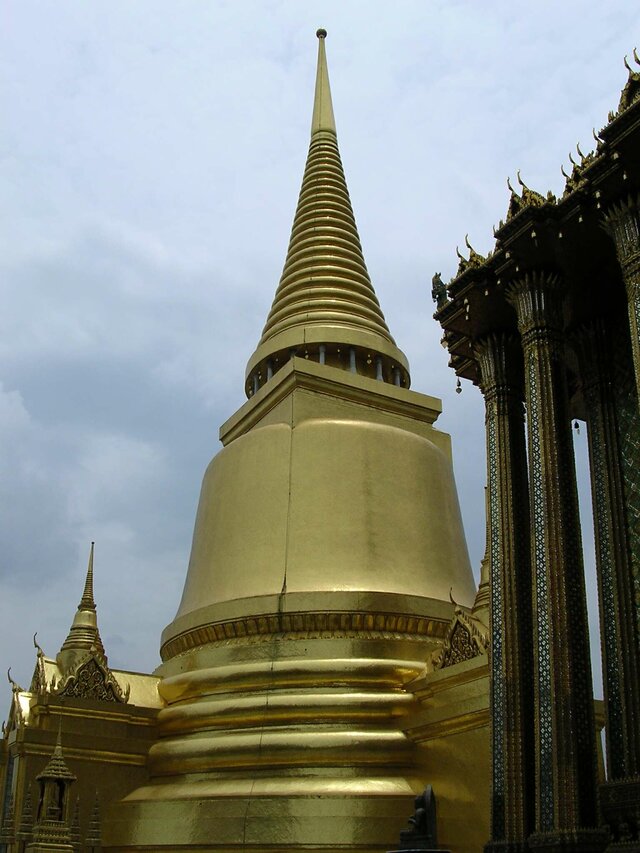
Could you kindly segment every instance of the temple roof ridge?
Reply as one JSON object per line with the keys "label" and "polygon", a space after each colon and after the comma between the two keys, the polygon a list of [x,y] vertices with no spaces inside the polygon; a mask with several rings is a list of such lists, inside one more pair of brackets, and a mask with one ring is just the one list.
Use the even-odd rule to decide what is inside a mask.
{"label": "temple roof ridge", "polygon": [[[624,56],[624,65],[628,72],[628,78],[622,91],[616,115],[625,110],[640,97],[640,73],[631,66],[629,64],[627,56]],[[637,65],[640,66],[640,58],[635,47],[633,50],[633,57]]]}

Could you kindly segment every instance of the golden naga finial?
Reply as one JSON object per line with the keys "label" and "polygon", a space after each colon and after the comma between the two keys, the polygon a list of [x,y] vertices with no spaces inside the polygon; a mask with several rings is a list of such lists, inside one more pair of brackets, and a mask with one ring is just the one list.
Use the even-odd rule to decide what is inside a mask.
{"label": "golden naga finial", "polygon": [[624,59],[624,64],[626,68],[631,74],[633,73],[633,69],[630,66],[627,59],[627,57],[625,54]]}
{"label": "golden naga finial", "polygon": [[454,606],[456,614],[461,609],[459,604],[457,603],[453,597],[452,592],[452,587],[450,587],[449,593],[449,597],[451,602]]}
{"label": "golden naga finial", "polygon": [[595,141],[598,145],[602,145],[603,141],[598,135],[594,127],[593,126],[592,130],[592,134]]}
{"label": "golden naga finial", "polygon": [[561,172],[563,176],[567,179],[570,179],[570,177],[564,169],[564,165],[561,165]]}
{"label": "golden naga finial", "polygon": [[578,165],[574,159],[573,158],[572,152],[569,153],[569,158],[571,162],[574,167],[577,167]]}
{"label": "golden naga finial", "polygon": [[37,650],[38,654],[44,656],[44,654],[43,650],[40,646],[37,641],[37,632],[35,632],[33,636],[33,644],[35,649]]}
{"label": "golden naga finial", "polygon": [[585,160],[585,156],[581,150],[580,147],[579,143],[577,143],[576,150],[577,148],[577,152],[581,158],[581,160]]}
{"label": "golden naga finial", "polygon": [[[540,206],[545,203],[545,199],[541,194],[527,186],[522,179],[521,176],[520,169],[517,172],[517,179],[523,191],[522,194],[522,202],[523,206],[533,205],[534,206]],[[552,197],[549,193],[546,201],[552,201]]]}
{"label": "golden naga finial", "polygon": [[485,262],[486,258],[477,252],[470,243],[469,238],[467,233],[465,236],[465,246],[469,249],[470,255],[467,264],[475,267],[479,267]]}
{"label": "golden naga finial", "polygon": [[633,52],[633,56],[636,63],[640,66],[640,59],[638,56],[636,48],[634,46]]}
{"label": "golden naga finial", "polygon": [[[472,252],[469,259],[465,258],[461,253],[458,246],[456,246],[456,254],[459,259],[457,274],[458,276],[465,272],[469,268],[471,260],[473,254]],[[467,242],[467,238],[465,238],[465,242]]]}
{"label": "golden naga finial", "polygon": [[7,679],[11,686],[13,693],[22,692],[22,688],[11,676],[11,667],[9,667],[7,671]]}
{"label": "golden naga finial", "polygon": [[[506,218],[507,222],[511,220],[523,207],[524,192],[522,197],[517,193],[512,185],[509,177],[507,177],[507,186],[511,195],[509,202]],[[521,183],[518,170],[518,179]]]}

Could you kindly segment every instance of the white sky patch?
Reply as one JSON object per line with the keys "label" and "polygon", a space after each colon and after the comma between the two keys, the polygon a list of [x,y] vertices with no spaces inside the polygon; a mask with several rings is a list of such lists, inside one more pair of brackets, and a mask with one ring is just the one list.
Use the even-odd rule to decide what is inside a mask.
{"label": "white sky patch", "polygon": [[[20,434],[29,430],[30,424],[30,418],[21,396],[19,392],[14,390],[5,390],[0,381],[0,427],[2,438],[6,441],[11,439],[14,432]],[[1,457],[0,461],[5,461],[7,457]]]}
{"label": "white sky patch", "polygon": [[[108,522],[115,512],[116,519],[129,516],[133,525],[136,516],[130,514],[140,502],[144,502],[148,494],[165,482],[167,471],[162,448],[122,435],[93,433],[82,437],[76,462],[70,475],[66,488],[69,516],[75,523],[85,525],[91,523],[98,526],[103,518]],[[129,539],[134,535],[131,526],[116,523],[119,538]]]}

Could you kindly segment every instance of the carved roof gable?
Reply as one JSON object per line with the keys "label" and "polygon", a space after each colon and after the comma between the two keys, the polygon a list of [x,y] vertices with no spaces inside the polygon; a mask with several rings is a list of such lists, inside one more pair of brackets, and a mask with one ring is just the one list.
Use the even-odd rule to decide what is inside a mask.
{"label": "carved roof gable", "polygon": [[127,703],[129,696],[129,688],[124,692],[102,656],[97,652],[89,655],[69,674],[58,684],[56,689],[51,691],[57,695],[77,698],[94,699],[105,701]]}
{"label": "carved roof gable", "polygon": [[433,661],[434,669],[442,669],[487,653],[489,643],[488,632],[482,630],[483,626],[471,617],[460,607],[456,607],[454,615],[448,629],[443,648],[434,654]]}

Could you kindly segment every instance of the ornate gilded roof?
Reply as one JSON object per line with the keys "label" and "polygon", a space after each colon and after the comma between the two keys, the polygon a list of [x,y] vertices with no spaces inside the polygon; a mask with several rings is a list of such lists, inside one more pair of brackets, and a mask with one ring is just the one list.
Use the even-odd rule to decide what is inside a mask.
{"label": "ornate gilded roof", "polygon": [[[620,101],[618,107],[618,114],[624,111],[633,103],[640,98],[640,72],[636,71],[629,65],[626,56],[624,62],[629,74],[628,79],[622,91]],[[640,60],[635,48],[632,54],[637,65],[640,66]]]}
{"label": "ornate gilded roof", "polygon": [[57,656],[57,663],[60,675],[58,679],[47,684],[44,676],[44,655],[38,646],[38,658],[33,685],[38,689],[72,697],[99,699],[109,701],[127,702],[129,690],[123,691],[109,667],[105,651],[98,628],[96,608],[93,591],[94,545],[92,541],[86,578],[82,596],[68,634]]}
{"label": "ornate gilded roof", "polygon": [[486,262],[487,258],[483,256],[474,249],[469,242],[468,235],[465,235],[465,244],[469,251],[469,259],[465,258],[456,246],[456,253],[459,259],[459,263],[458,267],[457,276],[459,276],[469,268],[479,268]]}
{"label": "ornate gilded roof", "polygon": [[456,606],[443,646],[432,654],[433,669],[442,669],[487,653],[489,646],[489,632],[487,626],[459,606]]}
{"label": "ornate gilded roof", "polygon": [[83,593],[67,637],[64,642],[58,657],[61,669],[65,671],[73,666],[78,654],[95,648],[104,655],[105,651],[99,632],[97,622],[96,607],[93,594],[93,577],[94,545],[92,541],[90,551],[87,573]]}
{"label": "ornate gilded roof", "polygon": [[511,194],[506,219],[507,222],[527,207],[541,207],[547,204],[554,204],[556,200],[554,195],[549,191],[546,197],[528,187],[521,178],[519,169],[517,175],[518,182],[522,190],[521,196],[517,193],[511,184],[510,179],[507,179],[507,185]]}
{"label": "ornate gilded roof", "polygon": [[[507,182],[510,193],[507,216],[494,230],[495,246],[484,261],[475,253],[461,259],[457,273],[446,287],[437,276],[432,291],[437,303],[436,317],[443,327],[443,343],[450,353],[450,364],[458,375],[477,383],[480,377],[474,354],[474,340],[494,329],[513,330],[516,317],[506,298],[506,288],[514,276],[542,266],[562,274],[572,298],[565,303],[565,322],[574,326],[587,323],[603,309],[601,292],[584,287],[592,274],[593,260],[596,256],[608,282],[618,282],[621,270],[615,256],[615,244],[634,237],[618,233],[614,242],[607,236],[621,227],[627,207],[636,207],[640,173],[637,154],[638,129],[640,125],[640,58],[634,50],[635,69],[625,60],[628,75],[617,112],[609,112],[609,122],[597,133],[593,130],[595,146],[585,152],[577,145],[577,154],[569,153],[570,173],[561,168],[566,181],[562,195],[557,200],[551,192],[544,195],[529,188],[518,174],[519,188]],[[615,311],[624,297],[609,283],[605,308]]]}

